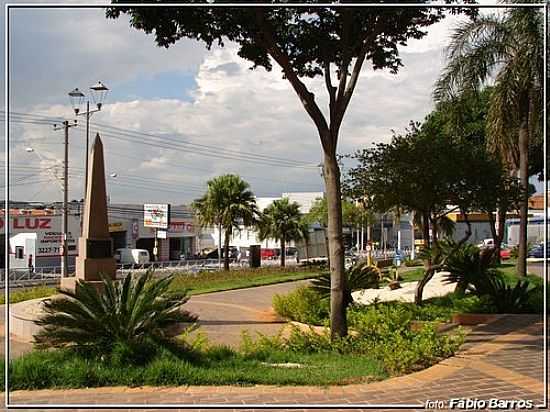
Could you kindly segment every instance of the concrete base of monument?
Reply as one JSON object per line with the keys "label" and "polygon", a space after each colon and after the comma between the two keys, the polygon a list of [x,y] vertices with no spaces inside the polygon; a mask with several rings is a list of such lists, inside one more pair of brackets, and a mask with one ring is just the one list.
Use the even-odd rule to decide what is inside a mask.
{"label": "concrete base of monument", "polygon": [[33,342],[33,336],[40,331],[41,327],[35,324],[34,321],[39,319],[44,314],[43,305],[43,301],[51,298],[41,298],[37,299],[31,300],[9,305],[9,324],[10,336],[19,341],[24,342]]}
{"label": "concrete base of monument", "polygon": [[[81,278],[73,277],[69,277],[65,278],[62,278],[60,284],[59,289],[69,291],[74,293],[78,287],[79,283],[77,282],[83,280]],[[104,289],[104,282],[100,280],[96,281],[83,281],[87,284],[95,288],[98,292],[102,292]]]}
{"label": "concrete base of monument", "polygon": [[83,258],[79,256],[76,259],[76,274],[81,276],[84,279],[88,281],[101,281],[101,274],[114,278],[116,276],[117,266],[116,260],[112,257],[106,258]]}

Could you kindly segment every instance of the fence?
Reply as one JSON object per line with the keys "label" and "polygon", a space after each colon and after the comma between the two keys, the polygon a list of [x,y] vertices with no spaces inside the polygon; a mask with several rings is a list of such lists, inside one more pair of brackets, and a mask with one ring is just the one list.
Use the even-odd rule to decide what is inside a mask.
{"label": "fence", "polygon": [[[199,260],[180,260],[157,262],[152,262],[144,264],[133,264],[117,265],[117,278],[121,279],[126,277],[128,273],[139,273],[148,270],[153,270],[158,273],[174,272],[175,271],[191,274],[206,271],[215,271],[219,270],[219,263],[217,259],[201,259]],[[54,267],[43,267],[35,268],[32,272],[27,269],[10,269],[9,274],[9,282],[10,288],[26,287],[40,285],[57,285],[61,277],[61,267],[58,266]],[[237,261],[236,259],[230,259],[230,269],[235,269],[248,267],[248,260]],[[274,260],[262,260],[262,266],[268,266],[279,265],[280,259]],[[0,288],[5,287],[5,270],[0,270]],[[297,264],[295,260],[287,259],[287,265]],[[68,272],[73,274],[75,267],[73,266],[68,266]]]}
{"label": "fence", "polygon": [[[117,277],[122,279],[132,272],[143,272],[150,269],[163,273],[175,271],[192,274],[204,271],[215,271],[219,270],[219,264],[217,259],[202,259],[198,260],[179,260],[159,262],[152,262],[145,264],[118,265],[117,270]],[[32,272],[27,269],[10,269],[9,274],[9,284],[11,288],[26,287],[40,285],[57,285],[61,277],[61,267],[58,266],[54,267],[43,267],[35,268]],[[392,259],[395,255],[395,251],[390,251],[374,250],[371,255],[376,259]],[[230,259],[230,268],[234,269],[248,267],[248,260],[244,259],[238,262],[236,259]],[[275,258],[271,259],[262,259],[262,266],[276,266],[280,264],[280,258]],[[346,258],[346,267],[351,266],[359,257],[366,257],[366,252],[364,254]],[[0,270],[0,288],[5,287],[5,270]],[[297,265],[297,260],[293,257],[289,257],[286,261],[287,266]],[[410,254],[410,251],[404,251],[401,255],[403,259]],[[68,268],[69,273],[74,273],[75,267],[70,265]]]}
{"label": "fence", "polygon": [[[124,278],[129,272],[142,272],[152,268],[157,272],[177,271],[193,273],[201,271],[218,270],[218,263],[217,259],[185,260],[158,262],[152,262],[147,264],[121,265],[117,265],[117,278]],[[39,285],[57,285],[61,277],[61,267],[57,266],[53,267],[43,267],[35,268],[32,272],[27,269],[10,269],[9,274],[9,282],[10,288],[25,287]],[[0,287],[5,287],[5,270],[0,270]],[[69,265],[68,270],[69,273],[74,273],[75,267]],[[231,262],[233,268],[236,264]]]}

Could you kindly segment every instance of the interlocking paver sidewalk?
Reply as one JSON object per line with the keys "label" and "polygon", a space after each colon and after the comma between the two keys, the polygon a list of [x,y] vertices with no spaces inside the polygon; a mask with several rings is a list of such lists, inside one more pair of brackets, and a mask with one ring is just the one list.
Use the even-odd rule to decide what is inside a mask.
{"label": "interlocking paver sidewalk", "polygon": [[17,391],[10,393],[10,403],[15,404],[128,404],[195,404],[200,411],[200,406],[207,404],[248,405],[252,411],[255,404],[277,404],[282,406],[286,404],[344,404],[367,405],[400,404],[421,405],[427,400],[446,400],[464,397],[482,399],[498,398],[512,400],[530,400],[536,405],[543,402],[543,325],[540,316],[524,315],[507,315],[492,323],[476,328],[468,335],[467,342],[458,354],[426,370],[380,382],[323,388],[319,387],[284,387],[264,386],[242,387],[223,387],[127,388],[110,388],[67,390]]}

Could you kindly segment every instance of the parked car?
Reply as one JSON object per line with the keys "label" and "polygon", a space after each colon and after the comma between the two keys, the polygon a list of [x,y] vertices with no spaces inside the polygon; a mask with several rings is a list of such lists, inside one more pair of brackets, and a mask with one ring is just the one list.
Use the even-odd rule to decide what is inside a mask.
{"label": "parked car", "polygon": [[148,250],[143,249],[120,248],[115,250],[114,256],[117,262],[118,263],[123,265],[140,264],[145,264],[150,263],[150,256]]}
{"label": "parked car", "polygon": [[510,249],[506,247],[502,247],[500,251],[500,258],[503,260],[509,259],[511,256],[511,249]]}
{"label": "parked car", "polygon": [[533,247],[528,251],[527,256],[529,258],[543,258],[544,256],[544,252],[543,243],[542,243]]}
{"label": "parked car", "polygon": [[293,257],[297,255],[297,248],[295,247],[287,247],[286,250],[286,256],[289,257]]}
{"label": "parked car", "polygon": [[275,249],[262,248],[261,251],[261,259],[272,259],[276,257],[277,255]]}
{"label": "parked car", "polygon": [[491,238],[486,238],[488,239],[483,239],[478,245],[478,247],[483,248],[493,248],[494,246],[494,240]]}

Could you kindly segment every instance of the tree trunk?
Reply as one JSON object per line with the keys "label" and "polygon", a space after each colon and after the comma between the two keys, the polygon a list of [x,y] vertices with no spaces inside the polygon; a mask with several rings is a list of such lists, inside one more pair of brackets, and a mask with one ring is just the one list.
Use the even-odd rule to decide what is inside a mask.
{"label": "tree trunk", "polygon": [[330,269],[330,252],[328,232],[328,227],[324,227],[325,242],[325,246],[327,259],[327,265]]}
{"label": "tree trunk", "polygon": [[229,269],[229,259],[230,259],[229,255],[229,251],[230,235],[231,235],[230,231],[226,230],[225,234],[224,243],[224,270],[228,271]]}
{"label": "tree trunk", "polygon": [[432,221],[432,244],[435,244],[438,240],[438,232],[439,228],[438,225],[437,218],[434,218]]}
{"label": "tree trunk", "polygon": [[417,285],[415,292],[415,305],[422,305],[423,295],[423,291],[425,286],[432,278],[436,270],[433,268],[431,260],[426,260],[425,265],[426,269],[425,274],[422,279],[420,279]]}
{"label": "tree trunk", "polygon": [[499,253],[498,257],[500,261],[500,252],[502,247],[502,243],[504,239],[505,225],[507,209],[509,209],[506,207],[500,207],[497,213],[498,228],[497,231],[498,253]]}
{"label": "tree trunk", "polygon": [[414,216],[414,211],[411,211],[410,217],[411,233],[411,251],[410,258],[411,260],[415,260],[416,256],[415,245],[415,235]]}
{"label": "tree trunk", "polygon": [[[456,247],[458,248],[466,242],[470,237],[472,233],[472,231],[471,224],[469,220],[467,211],[461,211],[461,212],[464,217],[464,223],[465,221],[467,227],[465,233],[464,237],[459,241]],[[458,281],[457,284],[455,288],[455,292],[459,295],[464,296],[465,293],[468,286],[468,284],[463,282],[464,281]]]}
{"label": "tree trunk", "polygon": [[430,245],[429,224],[429,218],[430,214],[429,211],[427,212],[423,212],[422,215],[422,223],[423,235],[424,247],[429,247]]}
{"label": "tree trunk", "polygon": [[222,223],[218,224],[218,268],[221,269],[221,259],[222,253],[221,255],[221,250],[222,228],[221,224]]}
{"label": "tree trunk", "polygon": [[324,160],[324,176],[327,195],[328,223],[329,253],[331,280],[330,312],[331,330],[331,334],[332,338],[343,337],[347,335],[347,326],[345,300],[346,284],[346,277],[344,269],[344,255],[342,231],[342,213],[340,179],[340,172],[335,153],[331,154],[325,153]]}
{"label": "tree trunk", "polygon": [[528,116],[526,113],[522,118],[520,126],[518,143],[519,147],[519,172],[520,186],[522,190],[519,211],[520,218],[517,272],[518,276],[526,276],[527,237],[528,211],[528,190],[529,186],[528,177],[528,147],[529,141]]}
{"label": "tree trunk", "polygon": [[490,228],[493,240],[494,248],[494,257],[493,255],[494,260],[497,265],[500,264],[500,255],[501,245],[499,240],[498,239],[498,235],[496,227],[495,218],[493,212],[489,212],[487,213],[489,220]]}
{"label": "tree trunk", "polygon": [[280,242],[281,250],[281,267],[285,267],[286,259],[286,240],[284,235],[283,235]]}

